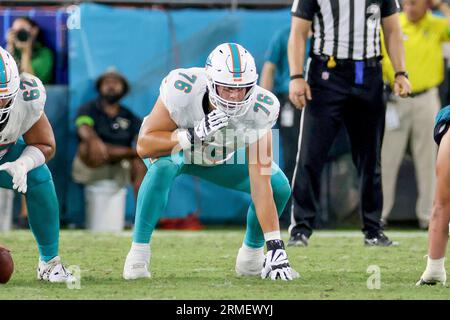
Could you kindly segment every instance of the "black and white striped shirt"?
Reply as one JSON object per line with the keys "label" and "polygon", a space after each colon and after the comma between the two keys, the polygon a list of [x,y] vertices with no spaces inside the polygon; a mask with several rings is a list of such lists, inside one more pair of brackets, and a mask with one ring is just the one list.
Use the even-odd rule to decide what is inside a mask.
{"label": "black and white striped shirt", "polygon": [[400,8],[398,0],[294,0],[292,8],[292,15],[312,22],[313,39],[312,52],[317,55],[322,55],[333,56],[339,59],[344,59],[361,60],[381,56],[380,37],[380,30],[381,18],[389,16],[399,11]]}

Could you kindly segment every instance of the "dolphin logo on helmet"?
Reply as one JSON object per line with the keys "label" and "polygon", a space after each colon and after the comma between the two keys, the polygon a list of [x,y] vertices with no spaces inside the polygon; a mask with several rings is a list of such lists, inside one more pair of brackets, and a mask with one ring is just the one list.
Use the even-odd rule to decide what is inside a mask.
{"label": "dolphin logo on helmet", "polygon": [[[251,106],[254,101],[254,90],[257,82],[258,76],[254,59],[252,55],[241,45],[234,43],[223,43],[215,48],[210,54],[206,60],[205,69],[207,77],[207,83],[210,102],[218,109],[222,111],[231,117],[238,117],[244,115]],[[223,98],[218,94],[217,85],[234,88],[247,88],[246,95],[242,101],[230,101]]]}

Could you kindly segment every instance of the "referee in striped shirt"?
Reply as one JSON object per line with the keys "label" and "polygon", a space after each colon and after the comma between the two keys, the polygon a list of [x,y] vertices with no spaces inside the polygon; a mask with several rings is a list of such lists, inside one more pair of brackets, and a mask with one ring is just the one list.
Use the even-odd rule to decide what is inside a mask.
{"label": "referee in striped shirt", "polygon": [[[398,18],[399,5],[397,0],[295,0],[292,7],[291,31],[288,46],[288,54],[291,80],[289,90],[290,99],[296,107],[303,108],[298,147],[297,162],[293,180],[293,195],[289,245],[306,246],[313,231],[315,217],[319,210],[320,182],[321,172],[327,158],[328,152],[340,127],[344,124],[350,137],[353,161],[357,169],[360,186],[360,205],[365,245],[390,246],[394,244],[383,232],[380,219],[383,203],[380,158],[385,121],[385,105],[383,101],[383,87],[381,65],[380,28],[382,27],[389,56],[396,72],[394,90],[396,95],[406,97],[411,91],[408,75],[405,69],[403,39]],[[306,38],[312,27],[313,39],[307,71],[303,71]]]}

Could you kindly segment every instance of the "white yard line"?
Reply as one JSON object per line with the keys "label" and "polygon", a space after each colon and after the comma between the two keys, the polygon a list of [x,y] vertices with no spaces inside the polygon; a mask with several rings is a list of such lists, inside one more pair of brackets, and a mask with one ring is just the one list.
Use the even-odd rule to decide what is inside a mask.
{"label": "white yard line", "polygon": [[[180,237],[184,238],[203,237],[211,236],[212,234],[219,235],[223,237],[233,237],[244,234],[244,230],[220,230],[198,231],[186,231],[164,230],[155,230],[154,235],[158,237]],[[359,231],[315,231],[312,237],[315,238],[362,238],[363,234]],[[393,231],[391,232],[387,231],[386,234],[391,238],[427,238],[427,232],[423,231]],[[118,234],[120,236],[127,237],[131,237],[131,231],[126,231]],[[288,232],[282,232],[283,238],[288,238]]]}
{"label": "white yard line", "polygon": [[[163,238],[168,237],[192,238],[199,237],[207,237],[220,235],[222,237],[235,237],[239,235],[244,235],[244,229],[240,230],[223,230],[215,229],[213,230],[190,231],[168,230],[157,230],[154,232],[154,236]],[[84,230],[63,230],[62,233],[64,238],[76,238],[80,236],[80,234],[90,234],[98,238],[107,238],[113,236],[128,238],[132,238],[132,231],[126,231],[115,233],[95,233]],[[315,231],[312,238],[362,238],[363,234],[359,231],[346,231],[324,230],[322,231]],[[386,231],[386,233],[391,239],[408,238],[427,238],[427,232],[423,231]],[[290,236],[287,232],[283,230],[282,235],[285,240]]]}

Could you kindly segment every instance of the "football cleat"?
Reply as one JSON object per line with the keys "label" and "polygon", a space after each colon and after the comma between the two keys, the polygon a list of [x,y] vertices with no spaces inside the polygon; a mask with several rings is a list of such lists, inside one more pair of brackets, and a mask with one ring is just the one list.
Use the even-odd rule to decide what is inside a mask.
{"label": "football cleat", "polygon": [[133,280],[141,278],[150,278],[151,276],[149,269],[151,253],[149,249],[147,252],[139,251],[131,249],[128,254],[124,265],[123,276],[124,280]]}
{"label": "football cleat", "polygon": [[364,245],[367,246],[380,246],[384,247],[397,246],[400,244],[398,242],[390,240],[383,232],[380,231],[374,234],[365,234],[364,241]]}
{"label": "football cleat", "polygon": [[239,250],[237,255],[235,269],[236,273],[240,276],[259,276],[263,267],[265,257],[264,252],[264,247],[258,248],[256,249],[247,247],[243,244]]}
{"label": "football cleat", "polygon": [[301,246],[305,247],[308,246],[308,237],[305,235],[301,233],[297,233],[293,235],[292,235],[289,240],[287,246]]}
{"label": "football cleat", "polygon": [[55,283],[62,283],[73,282],[77,279],[64,267],[59,256],[54,257],[54,258],[47,262],[40,260],[38,264],[37,273],[37,279],[40,280],[47,281]]}

